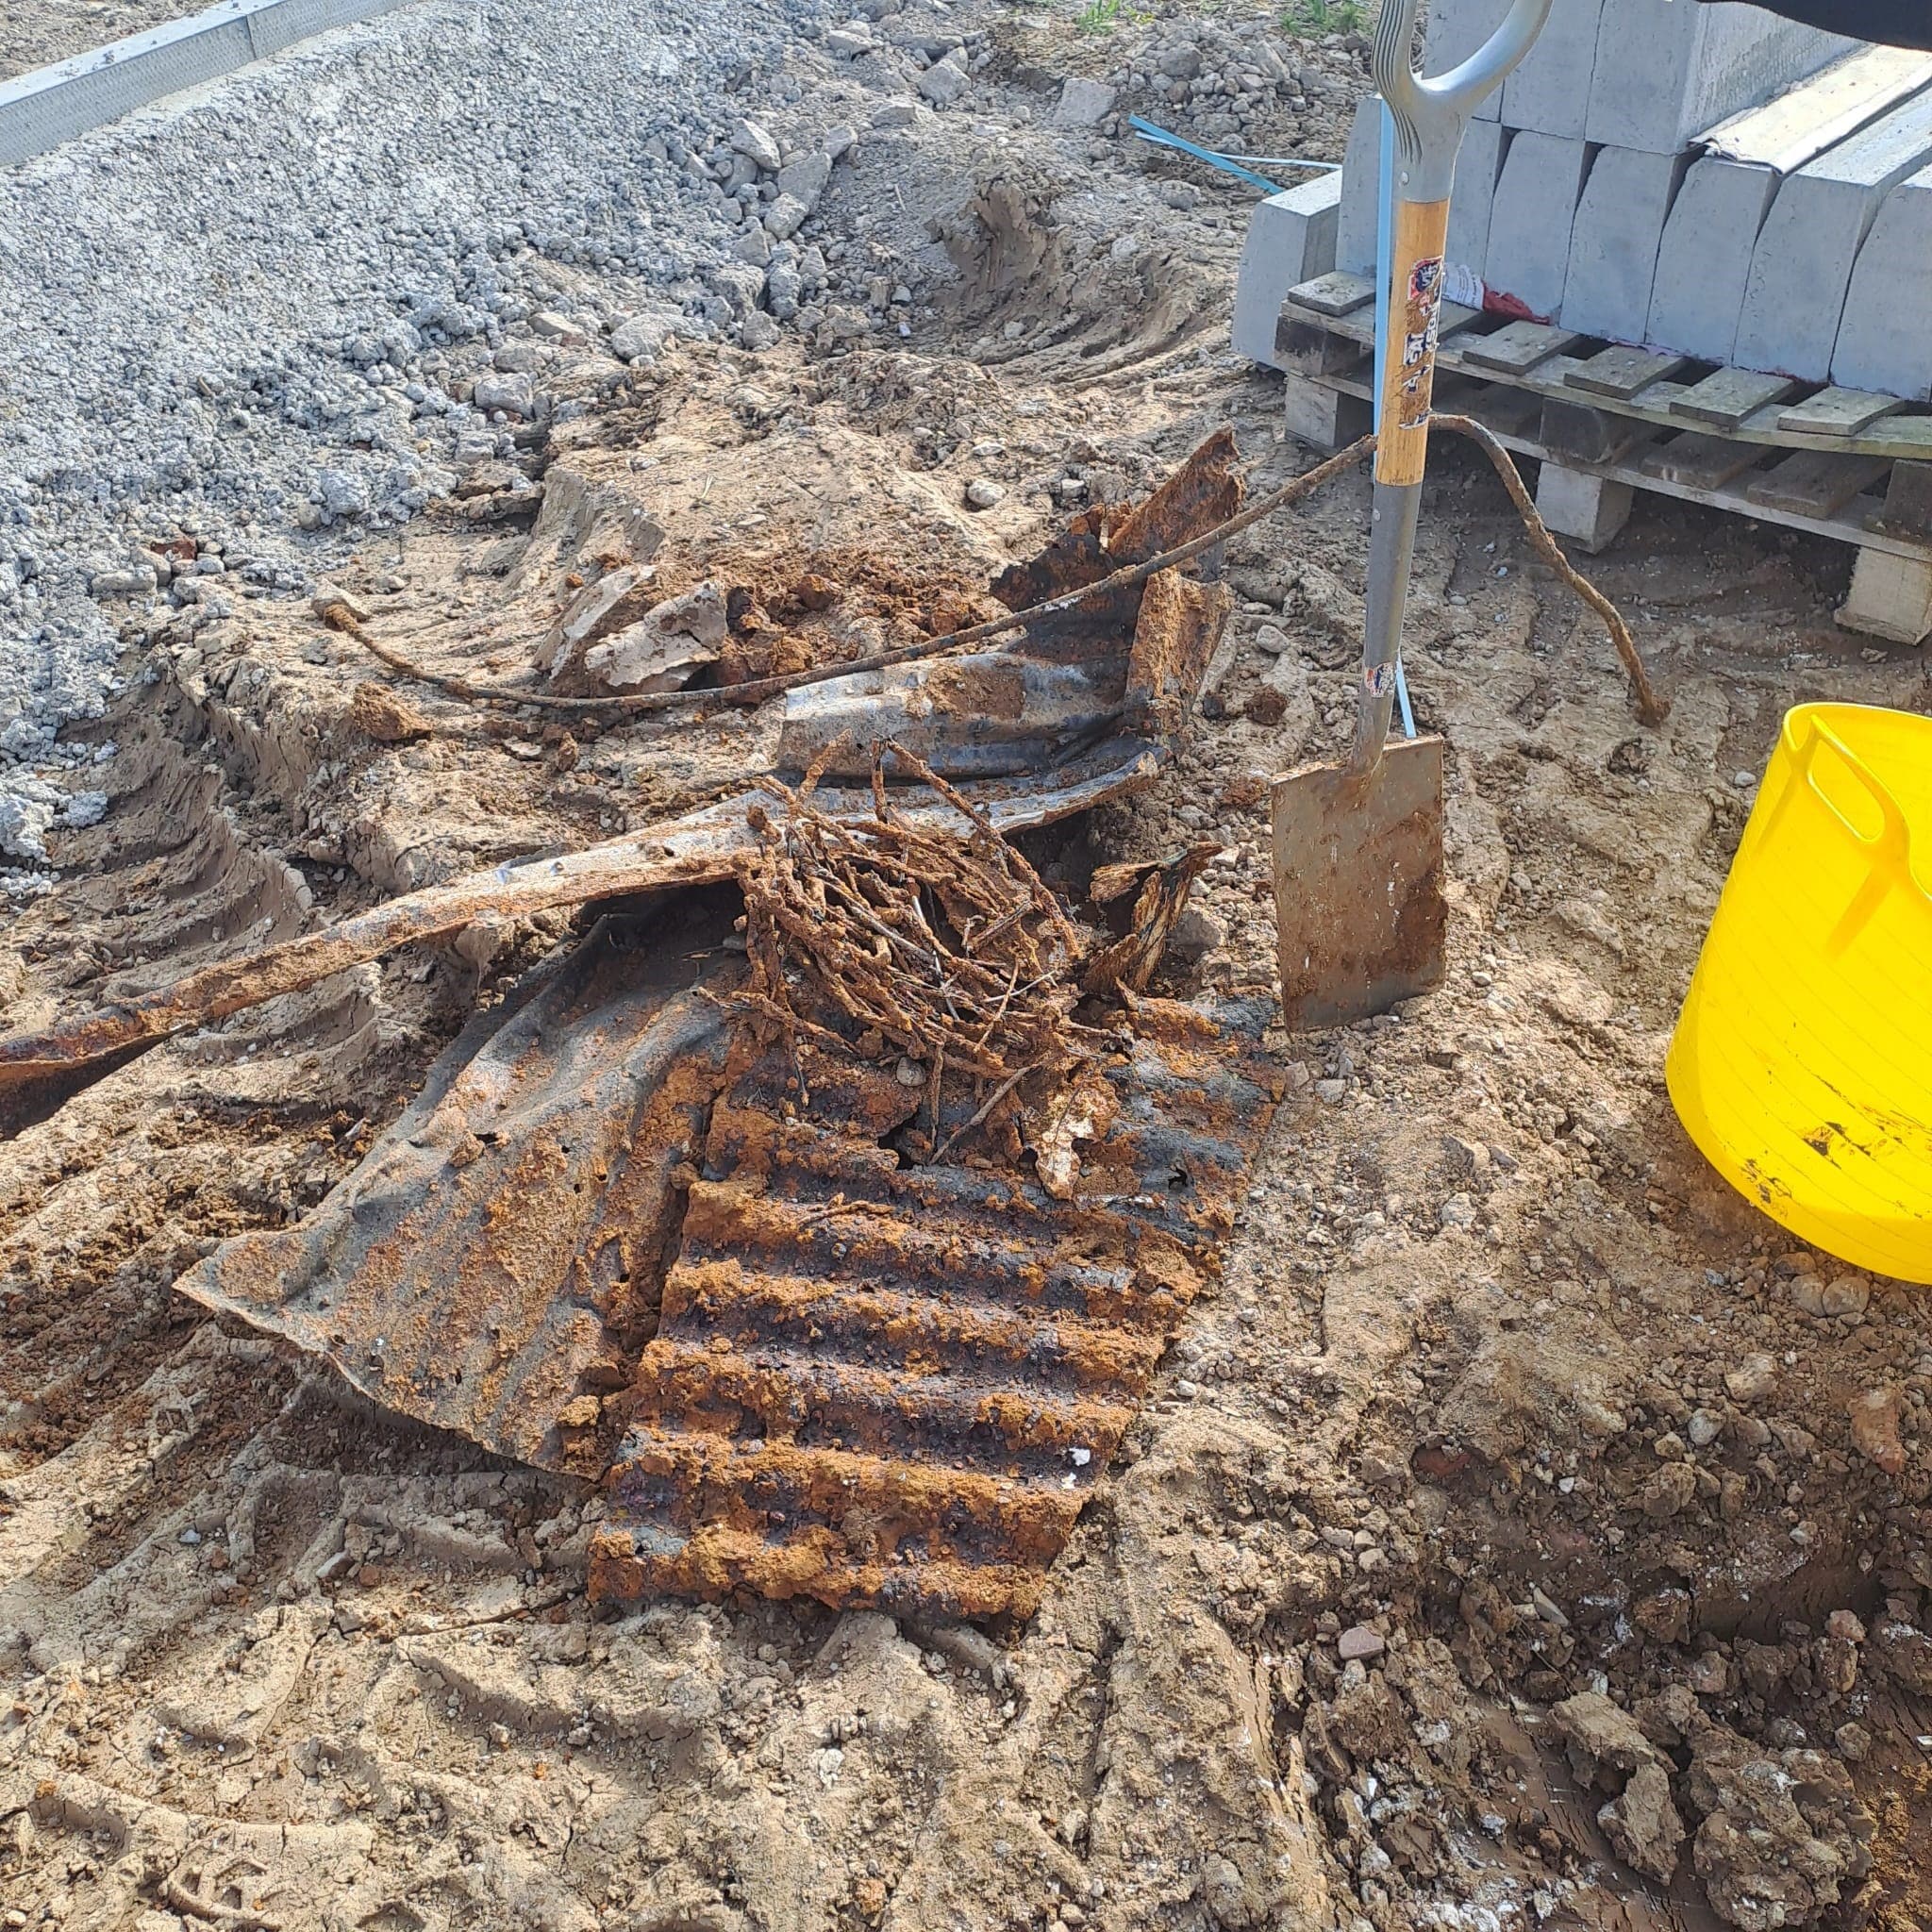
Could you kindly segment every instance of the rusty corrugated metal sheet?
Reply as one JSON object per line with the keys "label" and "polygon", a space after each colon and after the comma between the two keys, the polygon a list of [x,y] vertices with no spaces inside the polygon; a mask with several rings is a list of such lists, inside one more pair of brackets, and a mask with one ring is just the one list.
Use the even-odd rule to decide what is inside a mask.
{"label": "rusty corrugated metal sheet", "polygon": [[[735,879],[742,886],[757,972],[727,949],[728,909],[699,893],[659,898],[657,917],[609,921],[509,1010],[475,1021],[406,1116],[303,1225],[227,1242],[180,1284],[192,1298],[287,1337],[375,1400],[523,1460],[606,1479],[608,1513],[592,1555],[597,1595],[748,1591],[966,1616],[1027,1611],[1191,1299],[1215,1271],[1241,1177],[1273,1108],[1259,1038],[1269,1003],[1195,1008],[1137,997],[1210,848],[1184,853],[1144,883],[1124,937],[1082,940],[1017,853],[987,875],[1024,891],[959,911],[959,856],[1146,784],[1193,701],[1229,611],[1226,591],[1163,570],[1112,602],[1058,617],[1045,649],[930,662],[886,705],[876,680],[824,687],[820,706],[860,788],[770,786],[648,832],[413,894],[313,938],[219,969],[58,1036],[0,1043],[0,1079],[168,1031],[482,914]],[[1042,581],[1181,541],[1238,499],[1229,443],[1213,440],[1127,523],[1094,522],[1091,552],[1036,561]],[[983,1055],[943,1056],[905,1085],[887,1019],[853,1024],[852,988],[879,963],[865,948],[924,931],[916,975],[941,1032],[952,1018]],[[785,864],[809,871],[878,848],[845,882],[843,953],[818,921],[769,925],[780,883],[774,810],[792,821]],[[958,1020],[1015,919],[1048,913],[1065,943],[1020,953],[984,1024]],[[892,891],[960,924],[945,958],[926,916],[888,925]],[[917,722],[959,790],[892,734]],[[894,762],[924,782],[886,788]]]}
{"label": "rusty corrugated metal sheet", "polygon": [[[635,925],[607,921],[508,1017],[467,1035],[438,1065],[423,1093],[313,1214],[292,1228],[243,1234],[225,1242],[176,1282],[181,1293],[212,1310],[238,1315],[329,1361],[354,1389],[385,1406],[543,1468],[569,1469],[567,1450],[594,1444],[567,1426],[573,1405],[625,1384],[655,1323],[664,1258],[677,1237],[688,1165],[703,1152],[713,1100],[723,1085],[731,1027],[718,1003],[697,988],[727,986],[742,967],[714,948],[724,931],[639,934]],[[595,1476],[605,1465],[593,1457],[578,1473]]]}
{"label": "rusty corrugated metal sheet", "polygon": [[1113,1094],[1114,1116],[1083,1150],[1072,1200],[1061,1202],[1006,1164],[903,1166],[891,1140],[921,1100],[887,1074],[809,1062],[809,1116],[790,1104],[797,1077],[791,1056],[738,1042],[663,1297],[660,1324],[630,1391],[604,1405],[627,1414],[627,1428],[607,1486],[607,1520],[592,1547],[592,1593],[614,1599],[671,1591],[715,1597],[738,1590],[955,1616],[1029,1613],[1091,1487],[1107,1465],[1188,1305],[1214,1272],[1249,1159],[1274,1104],[1258,1036],[1271,1012],[1263,1002],[1203,1010],[1161,1001],[1136,1001],[1130,1044],[1101,1071]]}

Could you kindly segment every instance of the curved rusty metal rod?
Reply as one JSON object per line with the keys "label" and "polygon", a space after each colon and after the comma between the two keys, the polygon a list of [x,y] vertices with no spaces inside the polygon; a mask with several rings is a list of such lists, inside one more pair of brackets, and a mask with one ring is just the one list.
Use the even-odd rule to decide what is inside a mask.
{"label": "curved rusty metal rod", "polygon": [[1628,626],[1611,601],[1572,565],[1545,525],[1508,451],[1487,426],[1467,416],[1438,412],[1431,417],[1431,425],[1449,429],[1474,441],[1490,458],[1523,520],[1533,545],[1573,591],[1603,619],[1634,691],[1639,719],[1652,728],[1660,725],[1669,715],[1669,706],[1652,685]]}
{"label": "curved rusty metal rod", "polygon": [[1141,585],[1160,571],[1186,563],[1269,515],[1291,506],[1372,454],[1375,439],[1366,437],[1188,543],[1036,605],[946,634],[833,665],[718,688],[591,697],[567,697],[480,684],[422,667],[372,638],[342,604],[329,607],[324,621],[351,637],[391,669],[469,702],[534,706],[570,713],[650,713],[688,708],[750,706],[799,687],[896,666],[980,642]]}

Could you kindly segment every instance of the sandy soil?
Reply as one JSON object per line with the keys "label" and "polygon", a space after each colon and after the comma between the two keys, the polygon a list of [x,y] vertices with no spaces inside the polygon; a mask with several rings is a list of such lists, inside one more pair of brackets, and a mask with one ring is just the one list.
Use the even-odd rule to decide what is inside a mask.
{"label": "sandy soil", "polygon": [[[8,1923],[95,1927],[1918,1927],[1932,1922],[1932,1603],[1924,1501],[1932,1491],[1932,1324],[1922,1296],[1806,1252],[1734,1197],[1685,1141],[1660,1081],[1671,1024],[1781,711],[1807,696],[1926,707],[1919,655],[1866,649],[1830,625],[1845,558],[1690,509],[1647,505],[1595,575],[1624,608],[1674,708],[1660,731],[1637,725],[1607,640],[1535,559],[1487,466],[1443,448],[1430,484],[1408,643],[1418,708],[1451,743],[1451,971],[1442,991],[1360,1028],[1274,1042],[1293,1089],[1260,1157],[1220,1293],[1198,1310],[1030,1624],[981,1633],[768,1602],[593,1614],[581,1593],[590,1494],[344,1401],[330,1381],[171,1296],[174,1276],[227,1233],[294,1220],[343,1176],[467,1014],[567,934],[551,916],[506,933],[493,959],[424,950],[148,1054],[0,1147],[0,1889]],[[1260,491],[1308,464],[1278,430],[1278,390],[1224,350],[1236,226],[1202,228],[1122,173],[1069,187],[1017,151],[994,164],[944,124],[874,161],[906,190],[954,174],[959,259],[989,264],[895,350],[679,353],[531,453],[531,468],[629,493],[662,524],[683,568],[774,578],[812,552],[908,574],[978,575],[1039,544],[1073,476],[1094,495],[1142,486],[1230,421]],[[60,845],[66,883],[20,915],[0,956],[6,1022],[35,1024],[415,884],[674,813],[770,759],[774,716],[584,733],[494,725],[431,690],[407,692],[431,735],[381,745],[349,717],[371,660],[307,618],[258,607],[188,641],[161,632],[107,735],[126,746],[108,819]],[[1199,982],[1267,987],[1274,932],[1257,778],[1343,743],[1365,545],[1366,484],[1356,478],[1233,546],[1233,642],[1190,744],[1150,793],[1102,814],[1103,849],[1144,858],[1210,834],[1226,847],[1200,899],[1217,924]],[[555,603],[520,531],[441,514],[368,545],[351,587],[426,662],[510,675]],[[1056,343],[1012,348],[1004,326],[1073,308]],[[994,509],[968,512],[963,485],[983,475],[1008,486]]]}

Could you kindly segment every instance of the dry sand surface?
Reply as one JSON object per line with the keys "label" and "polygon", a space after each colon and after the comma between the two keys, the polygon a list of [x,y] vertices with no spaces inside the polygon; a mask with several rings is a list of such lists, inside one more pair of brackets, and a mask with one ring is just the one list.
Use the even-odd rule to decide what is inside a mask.
{"label": "dry sand surface", "polygon": [[[1831,625],[1844,555],[1690,508],[1647,503],[1593,574],[1624,610],[1674,708],[1660,730],[1639,725],[1603,631],[1536,559],[1486,463],[1445,446],[1429,486],[1407,648],[1420,717],[1450,743],[1450,971],[1441,991],[1344,1032],[1268,1040],[1288,1092],[1256,1164],[1218,1290],[1197,1307],[1029,1623],[981,1629],[770,1601],[591,1607],[583,1591],[595,1494],[349,1400],[325,1371],[174,1295],[175,1277],[230,1233],[294,1223],[348,1174],[469,1014],[572,934],[549,912],[467,945],[410,950],[134,1058],[0,1142],[0,1924],[161,1932],[214,1926],[663,1932],[1036,1926],[1622,1932],[1932,1925],[1931,1318],[1923,1294],[1807,1252],[1735,1197],[1685,1141],[1661,1085],[1673,1019],[1782,710],[1821,695],[1924,708],[1919,654],[1868,650]],[[1136,494],[1231,423],[1257,494],[1311,462],[1280,430],[1277,383],[1226,352],[1243,198],[1215,180],[1163,200],[1177,171],[1044,125],[1059,74],[1105,70],[1126,42],[1000,11],[1005,58],[977,105],[864,146],[841,194],[931,265],[908,335],[671,347],[646,369],[565,349],[544,374],[558,408],[517,456],[548,494],[589,484],[643,507],[667,533],[665,570],[776,592],[806,570],[874,587],[888,633],[935,583],[987,580],[1089,499]],[[103,822],[49,839],[59,879],[0,933],[0,1016],[34,1027],[474,866],[583,844],[718,796],[772,759],[778,708],[563,730],[400,682],[297,599],[129,618],[126,691],[80,739],[118,742]],[[1357,475],[1229,547],[1237,611],[1201,717],[1158,782],[1089,828],[1109,859],[1220,842],[1169,991],[1273,987],[1263,777],[1346,742],[1368,490]],[[399,650],[476,678],[521,676],[563,590],[532,558],[529,515],[480,525],[448,504],[363,541],[335,574]]]}

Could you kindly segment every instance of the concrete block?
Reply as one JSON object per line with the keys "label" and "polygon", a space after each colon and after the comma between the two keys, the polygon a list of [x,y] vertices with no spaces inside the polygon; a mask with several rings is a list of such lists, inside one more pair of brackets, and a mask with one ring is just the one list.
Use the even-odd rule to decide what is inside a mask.
{"label": "concrete block", "polygon": [[1615,0],[1602,10],[1585,132],[1592,142],[1674,153],[1725,118],[1763,101],[1852,50],[1857,43],[1741,4],[1698,4],[1698,0]]}
{"label": "concrete block", "polygon": [[1507,79],[1501,94],[1501,121],[1507,126],[1573,138],[1584,137],[1604,0],[1553,0],[1549,17],[1535,45]]}
{"label": "concrete block", "polygon": [[204,84],[316,33],[392,10],[406,0],[221,0],[221,4],[52,65],[0,82],[0,165],[18,163],[169,95]]}
{"label": "concrete block", "polygon": [[1623,343],[1641,343],[1645,339],[1662,235],[1674,198],[1685,173],[1689,157],[1607,146],[1597,153],[1575,210],[1560,318],[1564,327]]}
{"label": "concrete block", "polygon": [[1548,459],[1541,465],[1536,508],[1551,533],[1568,539],[1592,556],[1607,547],[1626,525],[1634,505],[1634,487],[1586,472],[1566,469]]}
{"label": "concrete block", "polygon": [[1759,234],[1742,304],[1733,358],[1739,365],[1823,382],[1828,378],[1854,266],[1878,209],[1893,187],[1932,162],[1932,94],[1916,97],[1784,179]]}
{"label": "concrete block", "polygon": [[1555,318],[1562,305],[1574,212],[1584,186],[1589,155],[1584,142],[1532,132],[1518,132],[1510,142],[1493,199],[1483,276],[1490,291],[1535,320]]}
{"label": "concrete block", "polygon": [[[1509,9],[1510,0],[1434,0],[1426,35],[1424,72],[1431,76],[1440,75],[1474,55],[1502,23]],[[1492,92],[1476,110],[1476,119],[1499,120],[1501,90]]]}
{"label": "concrete block", "polygon": [[1708,131],[1698,142],[1707,154],[1769,169],[1781,175],[1796,170],[1932,84],[1932,53],[1871,45],[1840,58],[1806,80],[1795,83],[1760,107],[1745,110]]}
{"label": "concrete block", "polygon": [[1740,318],[1757,239],[1781,178],[1768,167],[1706,157],[1691,163],[1674,199],[1662,234],[1644,337],[1651,344],[1724,365],[1733,361]]}
{"label": "concrete block", "polygon": [[1379,96],[1370,95],[1358,102],[1344,158],[1337,238],[1335,267],[1344,272],[1374,277],[1377,268],[1379,216],[1379,183],[1382,104]]}
{"label": "concrete block", "polygon": [[1278,366],[1274,346],[1276,323],[1287,290],[1334,269],[1341,192],[1341,175],[1329,172],[1259,202],[1252,212],[1237,279],[1232,327],[1234,350],[1258,362]]}
{"label": "concrete block", "polygon": [[1723,364],[1731,362],[1756,242],[1782,179],[1853,135],[1932,81],[1932,56],[1874,46],[1848,57],[1758,108],[1745,111],[1713,131],[1679,189],[1664,229],[1646,333],[1650,343]]}
{"label": "concrete block", "polygon": [[1474,122],[1467,130],[1457,166],[1445,255],[1452,274],[1459,268],[1479,280],[1485,265],[1494,196],[1510,133],[1498,122]]}
{"label": "concrete block", "polygon": [[1932,562],[1861,547],[1857,556],[1848,601],[1834,613],[1837,623],[1846,628],[1907,645],[1922,644],[1932,633]]}
{"label": "concrete block", "polygon": [[1883,392],[1915,400],[1932,398],[1932,291],[1927,289],[1928,264],[1932,264],[1932,167],[1902,181],[1885,198],[1858,252],[1849,285],[1831,364],[1832,381],[1839,386]]}

